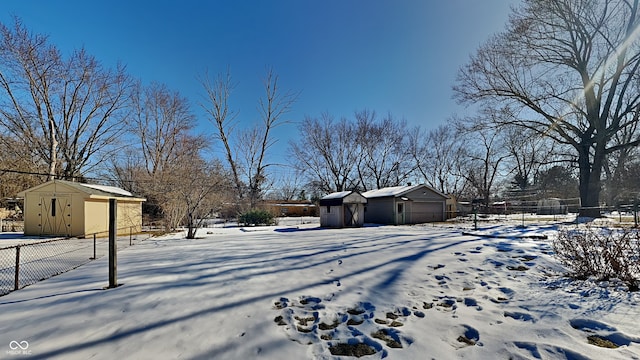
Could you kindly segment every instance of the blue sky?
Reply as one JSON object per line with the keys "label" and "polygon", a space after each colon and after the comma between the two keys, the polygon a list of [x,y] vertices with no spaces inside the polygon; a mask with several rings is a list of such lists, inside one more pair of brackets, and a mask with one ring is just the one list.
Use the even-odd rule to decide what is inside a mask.
{"label": "blue sky", "polygon": [[212,131],[198,105],[204,101],[204,92],[197,78],[207,70],[212,74],[223,73],[228,67],[237,86],[231,98],[232,106],[239,114],[238,119],[244,126],[258,120],[257,101],[263,94],[262,80],[269,66],[279,75],[281,88],[302,92],[287,117],[293,123],[279,129],[277,151],[282,152],[288,140],[297,134],[295,123],[307,115],[316,116],[325,111],[337,117],[352,117],[354,111],[368,109],[383,115],[389,112],[427,130],[444,123],[453,114],[465,115],[465,108],[453,102],[451,89],[458,69],[484,40],[504,28],[511,6],[519,4],[520,0],[275,0],[271,1],[249,0],[221,1],[214,0],[150,1],[115,0],[109,1],[61,0],[38,1],[28,0],[4,0],[0,21],[11,25],[11,16],[18,16],[30,31],[49,35],[51,42],[67,53],[83,46],[105,64],[111,65],[119,61],[126,65],[130,74],[148,83],[152,81],[163,83],[189,99],[201,122],[200,131]]}

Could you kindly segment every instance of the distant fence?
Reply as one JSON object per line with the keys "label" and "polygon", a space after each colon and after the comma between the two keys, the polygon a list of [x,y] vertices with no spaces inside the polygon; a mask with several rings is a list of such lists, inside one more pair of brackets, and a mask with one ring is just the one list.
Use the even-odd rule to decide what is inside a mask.
{"label": "distant fence", "polygon": [[23,232],[24,230],[24,221],[4,220],[0,219],[0,232]]}
{"label": "distant fence", "polygon": [[[92,236],[85,238],[62,238],[39,241],[39,240],[26,239],[22,244],[0,248],[0,296],[73,269],[108,254],[108,238],[99,238]],[[131,234],[117,237],[117,244],[118,249],[126,248],[150,237],[148,233]]]}

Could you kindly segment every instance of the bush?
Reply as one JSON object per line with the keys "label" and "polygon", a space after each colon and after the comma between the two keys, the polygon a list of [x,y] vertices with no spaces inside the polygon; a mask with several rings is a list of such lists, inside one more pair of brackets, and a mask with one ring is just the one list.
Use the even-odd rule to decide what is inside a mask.
{"label": "bush", "polygon": [[238,220],[240,224],[245,226],[266,225],[271,225],[275,224],[274,216],[267,211],[263,210],[254,209],[243,213],[239,215]]}
{"label": "bush", "polygon": [[583,279],[594,277],[600,280],[618,279],[625,283],[631,291],[638,291],[640,283],[640,235],[637,229],[607,229],[588,226],[582,229],[563,229],[558,232],[558,236],[553,242],[553,247],[556,255],[562,264],[569,268],[573,277]]}

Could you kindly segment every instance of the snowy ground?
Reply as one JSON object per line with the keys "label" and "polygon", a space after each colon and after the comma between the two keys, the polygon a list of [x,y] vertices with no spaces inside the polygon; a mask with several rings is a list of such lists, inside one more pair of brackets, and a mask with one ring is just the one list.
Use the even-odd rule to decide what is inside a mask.
{"label": "snowy ground", "polygon": [[[563,270],[553,258],[549,240],[529,236],[553,235],[557,224],[517,227],[517,223],[483,223],[476,233],[467,225],[384,226],[353,229],[320,229],[317,224],[281,224],[277,226],[245,229],[234,227],[205,229],[196,240],[187,240],[178,235],[150,239],[118,252],[118,288],[103,290],[108,283],[107,258],[99,259],[74,270],[0,297],[0,359],[32,358],[61,359],[332,359],[350,351],[373,352],[364,359],[640,359],[640,331],[636,325],[640,314],[640,294],[626,292],[617,283],[573,282],[561,276]],[[588,342],[595,335],[622,346],[615,349],[601,348]]]}

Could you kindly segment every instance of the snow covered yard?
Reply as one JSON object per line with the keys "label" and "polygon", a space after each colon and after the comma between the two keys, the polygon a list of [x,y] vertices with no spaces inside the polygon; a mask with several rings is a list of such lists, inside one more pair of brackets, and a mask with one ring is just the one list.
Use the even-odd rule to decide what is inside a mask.
{"label": "snow covered yard", "polygon": [[[243,229],[237,227],[205,229],[199,239],[188,240],[175,236],[153,238],[118,252],[118,288],[103,290],[108,283],[107,257],[0,298],[0,359],[32,358],[91,359],[332,359],[344,354],[356,354],[368,359],[495,359],[640,359],[639,294],[626,292],[617,283],[573,282],[559,276],[563,270],[552,257],[550,241],[529,236],[554,235],[554,225],[532,226],[520,230],[514,225],[487,225],[473,234],[493,236],[462,235],[461,228],[431,226],[387,226],[352,229],[321,229],[315,224],[282,225],[274,227]],[[591,345],[589,341],[621,345],[614,349]]]}

